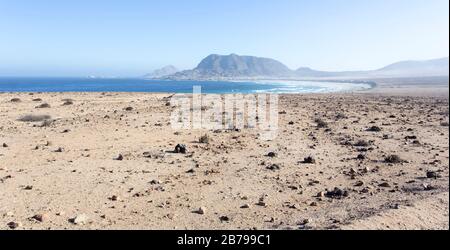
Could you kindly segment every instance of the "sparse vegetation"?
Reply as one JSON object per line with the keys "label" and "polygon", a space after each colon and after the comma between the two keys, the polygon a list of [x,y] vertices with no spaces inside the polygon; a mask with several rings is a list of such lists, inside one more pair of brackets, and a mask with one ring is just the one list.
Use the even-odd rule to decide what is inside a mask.
{"label": "sparse vegetation", "polygon": [[199,140],[199,143],[208,144],[210,140],[209,136],[206,134],[202,136],[201,136]]}
{"label": "sparse vegetation", "polygon": [[367,157],[363,154],[359,154],[357,157],[358,160],[365,160],[366,158]]}
{"label": "sparse vegetation", "polygon": [[63,103],[63,106],[67,106],[75,104],[74,103],[72,99],[62,99]]}
{"label": "sparse vegetation", "polygon": [[359,140],[353,145],[356,147],[366,147],[370,146],[370,143],[364,140]]}
{"label": "sparse vegetation", "polygon": [[326,128],[328,127],[328,123],[320,118],[316,118],[315,120],[315,124],[316,123],[318,128]]}
{"label": "sparse vegetation", "polygon": [[37,127],[42,127],[40,128],[45,127],[50,127],[52,125],[53,121],[54,120],[48,119],[50,120],[45,120],[40,123]]}
{"label": "sparse vegetation", "polygon": [[384,161],[387,163],[396,164],[398,164],[404,162],[400,157],[401,156],[395,155],[390,155],[386,157]]}
{"label": "sparse vegetation", "polygon": [[315,158],[313,156],[309,156],[305,158],[304,159],[303,163],[308,164],[315,164],[316,162]]}
{"label": "sparse vegetation", "polygon": [[19,118],[18,121],[27,122],[41,122],[46,120],[50,120],[52,119],[51,116],[47,115],[34,115],[28,114],[30,115],[25,115]]}
{"label": "sparse vegetation", "polygon": [[337,120],[341,120],[349,118],[343,113],[339,113],[337,115],[336,113],[335,119]]}
{"label": "sparse vegetation", "polygon": [[44,103],[42,104],[41,104],[35,107],[36,108],[40,109],[45,108],[50,108],[51,107],[48,103]]}
{"label": "sparse vegetation", "polygon": [[[449,189],[446,180],[448,173],[447,141],[448,128],[439,125],[449,119],[435,114],[443,108],[432,104],[433,99],[413,100],[410,105],[404,105],[401,99],[390,108],[373,95],[342,95],[342,105],[336,104],[340,95],[333,95],[325,102],[324,97],[287,95],[280,96],[280,108],[288,113],[280,116],[277,138],[267,141],[262,138],[263,130],[238,128],[234,118],[242,113],[220,111],[225,127],[197,130],[173,129],[169,117],[173,112],[190,123],[192,119],[184,114],[191,107],[169,110],[160,99],[161,94],[113,94],[100,100],[98,93],[73,94],[45,93],[32,96],[6,93],[0,104],[5,119],[0,124],[0,185],[18,199],[29,195],[30,206],[38,208],[31,211],[7,207],[8,221],[21,221],[29,229],[51,226],[56,229],[71,227],[69,220],[84,212],[93,217],[84,224],[72,227],[107,229],[115,225],[102,223],[103,218],[121,220],[123,229],[138,227],[163,227],[171,220],[170,226],[178,226],[177,220],[188,223],[205,217],[205,227],[261,227],[253,221],[260,219],[276,229],[344,228],[347,224],[355,226],[352,219],[339,215],[351,213],[359,217],[361,203],[372,214],[384,213],[384,209],[408,209],[410,204],[427,204],[429,199],[442,199],[442,191]],[[40,209],[40,199],[50,199],[51,195],[67,191],[58,184],[82,181],[91,176],[95,176],[96,193],[81,197],[86,188],[82,185],[73,185],[73,194],[62,197],[60,206],[51,211]],[[149,211],[143,215],[132,213],[124,215],[120,209],[127,201],[137,205],[132,208],[141,211],[143,206]],[[298,214],[295,220],[279,220],[279,214]],[[51,109],[35,109],[34,107],[46,102],[52,105]],[[379,126],[383,131],[376,133],[366,132],[372,126]],[[221,215],[230,216],[228,224],[219,224]],[[109,183],[124,184],[123,188],[111,190]],[[10,103],[12,97],[21,97],[22,103]],[[237,191],[235,187],[242,180],[248,180],[249,185],[241,185]],[[344,120],[335,120],[341,112],[349,117]],[[75,105],[63,107],[63,102],[70,102],[73,97]],[[80,199],[91,199],[94,203],[79,203]],[[50,216],[43,223],[40,215],[46,213]],[[98,215],[89,209],[90,205],[97,207]],[[129,106],[135,108],[130,113],[124,110]],[[242,221],[239,215],[243,213],[249,213]],[[333,209],[333,216],[328,216],[327,209]],[[32,102],[37,97],[43,98],[42,102]],[[325,122],[329,128],[317,128]],[[434,220],[428,226],[440,225]],[[396,119],[387,119],[394,112]],[[80,211],[67,209],[76,206]],[[242,112],[246,119],[249,112]],[[152,138],[140,138],[147,134]],[[142,219],[152,223],[140,223]],[[424,192],[435,188],[435,192]],[[224,208],[218,212],[216,207]]]}

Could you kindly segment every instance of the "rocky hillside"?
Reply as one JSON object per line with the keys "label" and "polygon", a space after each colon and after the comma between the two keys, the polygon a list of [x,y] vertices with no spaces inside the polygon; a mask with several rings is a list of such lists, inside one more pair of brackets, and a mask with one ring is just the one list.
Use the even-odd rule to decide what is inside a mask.
{"label": "rocky hillside", "polygon": [[242,77],[280,77],[293,76],[294,72],[280,62],[273,59],[248,56],[241,56],[234,54],[225,56],[221,55],[211,55],[202,60],[196,68],[192,70],[182,71],[172,76],[176,78],[189,79],[225,78]]}

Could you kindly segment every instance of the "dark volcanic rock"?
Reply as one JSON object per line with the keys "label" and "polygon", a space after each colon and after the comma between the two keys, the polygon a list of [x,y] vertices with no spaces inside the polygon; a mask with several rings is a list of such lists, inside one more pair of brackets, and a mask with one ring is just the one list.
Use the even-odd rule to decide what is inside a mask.
{"label": "dark volcanic rock", "polygon": [[276,171],[274,170],[279,170],[282,168],[280,166],[276,164],[273,164],[267,167],[268,170]]}
{"label": "dark volcanic rock", "polygon": [[333,189],[335,190],[329,191],[325,194],[326,197],[336,199],[340,199],[346,197],[350,196],[349,195],[348,191],[341,189],[336,187],[336,188]]}
{"label": "dark volcanic rock", "polygon": [[175,148],[174,152],[177,153],[185,154],[187,153],[187,149],[186,145],[182,144],[178,144]]}
{"label": "dark volcanic rock", "polygon": [[367,131],[372,132],[380,132],[383,130],[379,127],[377,126],[373,126],[369,128],[368,127]]}

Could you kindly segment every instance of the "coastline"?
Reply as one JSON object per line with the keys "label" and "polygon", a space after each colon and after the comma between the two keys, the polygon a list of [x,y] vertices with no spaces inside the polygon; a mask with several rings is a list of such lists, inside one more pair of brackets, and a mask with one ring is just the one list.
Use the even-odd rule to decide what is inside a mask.
{"label": "coastline", "polygon": [[203,87],[204,93],[224,94],[225,93],[272,93],[283,94],[308,93],[325,93],[348,92],[365,89],[373,88],[376,83],[350,80],[348,81],[326,81],[316,80],[312,81],[300,80],[260,80],[228,79],[220,81],[218,79],[212,80],[176,81],[134,78],[112,79],[105,78],[101,79],[83,78],[0,78],[0,91],[5,92],[134,92],[157,93],[165,93],[173,91],[179,93],[192,93],[193,86],[199,85]]}

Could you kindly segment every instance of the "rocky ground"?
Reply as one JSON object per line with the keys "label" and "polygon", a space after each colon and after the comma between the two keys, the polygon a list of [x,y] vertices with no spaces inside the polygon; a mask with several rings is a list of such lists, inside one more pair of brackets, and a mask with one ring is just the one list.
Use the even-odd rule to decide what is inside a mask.
{"label": "rocky ground", "polygon": [[[448,229],[449,154],[449,116],[448,97],[416,97],[369,94],[287,95],[280,96],[280,135],[272,141],[258,140],[258,132],[250,129],[211,131],[189,130],[172,130],[169,123],[172,107],[166,103],[168,94],[92,93],[2,93],[0,97],[0,229],[367,229]],[[173,152],[177,144],[186,144],[187,154]]]}

